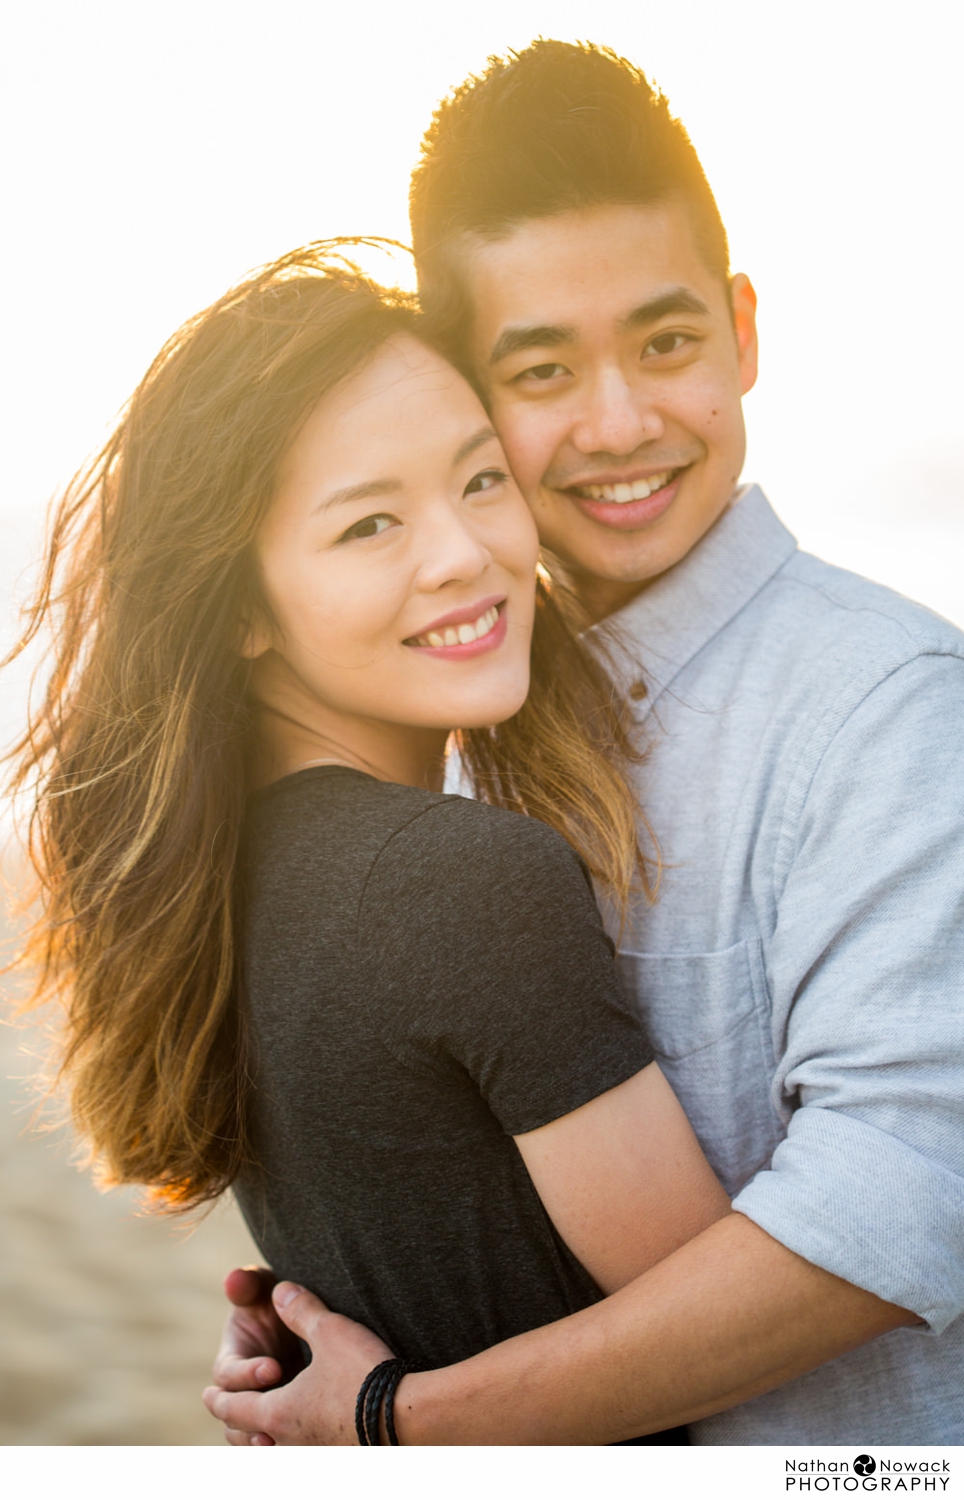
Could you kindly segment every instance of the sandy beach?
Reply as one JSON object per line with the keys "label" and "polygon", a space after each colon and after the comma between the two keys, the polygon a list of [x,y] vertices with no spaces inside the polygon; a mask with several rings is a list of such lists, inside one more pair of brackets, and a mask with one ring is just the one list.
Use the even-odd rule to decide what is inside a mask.
{"label": "sandy beach", "polygon": [[0,1026],[0,1442],[6,1445],[205,1445],[221,1443],[220,1430],[201,1405],[199,1393],[207,1382],[224,1310],[219,1281],[226,1269],[258,1258],[234,1205],[223,1201],[197,1228],[138,1214],[136,1195],[124,1191],[101,1195],[71,1161],[69,1140],[29,1133],[33,1102],[23,1080],[31,1069],[29,1034]]}

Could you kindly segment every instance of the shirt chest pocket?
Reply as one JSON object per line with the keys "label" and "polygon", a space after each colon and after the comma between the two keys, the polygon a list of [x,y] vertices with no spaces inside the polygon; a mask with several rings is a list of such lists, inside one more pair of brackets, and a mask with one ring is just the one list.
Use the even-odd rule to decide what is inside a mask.
{"label": "shirt chest pocket", "polygon": [[664,954],[621,952],[617,959],[623,990],[642,1018],[661,1067],[677,1095],[714,1170],[731,1196],[769,1160],[783,1133],[770,1102],[770,1089],[775,1067],[770,1039],[769,1013],[760,942],[756,940],[711,953]]}

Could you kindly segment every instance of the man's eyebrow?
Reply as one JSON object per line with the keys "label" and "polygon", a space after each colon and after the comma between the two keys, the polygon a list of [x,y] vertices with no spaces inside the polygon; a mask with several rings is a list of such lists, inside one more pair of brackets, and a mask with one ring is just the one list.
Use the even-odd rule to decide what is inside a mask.
{"label": "man's eyebrow", "polygon": [[497,435],[491,425],[487,424],[462,443],[456,451],[453,458],[453,467],[456,467],[478,449],[494,439]]}
{"label": "man's eyebrow", "polygon": [[683,286],[669,289],[635,308],[620,321],[620,327],[626,331],[655,322],[666,316],[681,313],[687,313],[702,316],[709,316],[709,308],[697,295]]}
{"label": "man's eyebrow", "polygon": [[574,342],[576,337],[575,328],[563,325],[532,325],[505,328],[499,336],[489,356],[489,365],[495,365],[510,354],[530,348],[550,348]]}
{"label": "man's eyebrow", "polygon": [[335,507],[351,501],[374,498],[399,492],[402,488],[400,479],[384,478],[344,487],[327,496],[314,507],[313,515],[323,514]]}
{"label": "man's eyebrow", "polygon": [[[502,330],[489,356],[489,365],[495,365],[512,353],[534,348],[551,348],[576,342],[577,334],[573,327],[565,325],[519,325]],[[619,326],[624,331],[655,322],[663,317],[674,314],[709,315],[709,309],[697,295],[683,286],[669,289],[635,308],[621,320]]]}

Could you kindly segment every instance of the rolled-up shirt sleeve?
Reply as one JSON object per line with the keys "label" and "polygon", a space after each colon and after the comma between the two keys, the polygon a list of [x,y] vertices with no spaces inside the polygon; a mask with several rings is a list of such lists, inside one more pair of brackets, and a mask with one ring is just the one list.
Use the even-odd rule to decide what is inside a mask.
{"label": "rolled-up shirt sleeve", "polygon": [[937,1333],[964,1311],[964,661],[938,653],[910,658],[862,693],[830,727],[815,725],[800,755],[800,774],[786,808],[784,856],[776,871],[778,919],[767,953],[777,1062],[773,1101],[788,1120],[787,1133],[767,1169],[754,1176],[735,1199],[734,1207],[812,1263],[917,1314]]}

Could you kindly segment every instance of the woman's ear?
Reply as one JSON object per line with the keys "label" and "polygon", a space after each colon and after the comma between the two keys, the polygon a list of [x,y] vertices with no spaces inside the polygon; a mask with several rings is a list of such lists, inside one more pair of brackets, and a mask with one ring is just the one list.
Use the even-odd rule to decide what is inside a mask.
{"label": "woman's ear", "polygon": [[240,641],[239,650],[242,657],[251,660],[256,660],[267,652],[273,644],[272,635],[269,625],[260,612],[255,610],[247,610],[242,613],[240,624]]}

